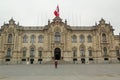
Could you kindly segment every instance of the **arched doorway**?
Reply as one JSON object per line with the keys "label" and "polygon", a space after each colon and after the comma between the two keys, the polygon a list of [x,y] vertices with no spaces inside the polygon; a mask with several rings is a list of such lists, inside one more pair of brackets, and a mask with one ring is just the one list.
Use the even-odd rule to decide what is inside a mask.
{"label": "arched doorway", "polygon": [[55,60],[60,60],[61,58],[61,52],[60,48],[55,48],[54,52],[54,56]]}

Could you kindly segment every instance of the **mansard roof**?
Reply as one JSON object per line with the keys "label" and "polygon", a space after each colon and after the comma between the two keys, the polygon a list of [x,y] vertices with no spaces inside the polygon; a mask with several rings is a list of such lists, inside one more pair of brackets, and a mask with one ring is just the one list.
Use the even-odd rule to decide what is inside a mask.
{"label": "mansard roof", "polygon": [[25,26],[21,28],[24,30],[44,30],[44,26]]}
{"label": "mansard roof", "polygon": [[15,24],[15,22],[13,18],[10,19],[8,24],[5,23],[1,28],[1,29],[5,27],[6,26],[10,27],[9,26],[9,24],[17,25],[16,26],[16,28],[22,30],[29,30],[27,31],[32,30],[43,30],[48,29],[49,26],[53,24],[57,25],[60,24],[61,26],[61,24],[65,26],[67,29],[75,31],[73,30],[92,30],[97,28],[97,26],[99,26],[103,24],[107,26],[111,26],[110,27],[112,30],[112,26],[109,24],[105,23],[105,20],[102,18],[99,22],[99,24],[96,23],[94,26],[73,26],[67,25],[67,23],[66,19],[64,23],[60,17],[55,17],[51,23],[49,19],[48,21],[48,25],[42,26],[20,26],[19,24]]}
{"label": "mansard roof", "polygon": [[74,30],[93,30],[95,28],[92,26],[71,26],[71,29]]}

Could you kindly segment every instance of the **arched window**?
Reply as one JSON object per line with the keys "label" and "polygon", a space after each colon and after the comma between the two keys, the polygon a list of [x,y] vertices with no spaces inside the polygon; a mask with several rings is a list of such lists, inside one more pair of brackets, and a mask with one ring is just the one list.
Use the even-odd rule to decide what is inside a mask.
{"label": "arched window", "polygon": [[12,43],[12,34],[9,34],[8,37],[8,43]]}
{"label": "arched window", "polygon": [[31,48],[30,53],[30,57],[34,57],[34,50],[35,52],[34,48]]}
{"label": "arched window", "polygon": [[77,49],[75,47],[73,50],[73,57],[77,57]]}
{"label": "arched window", "polygon": [[85,40],[84,41],[84,36],[82,34],[80,37],[80,41],[82,44]]}
{"label": "arched window", "polygon": [[24,35],[23,38],[23,43],[27,43],[27,37],[28,39],[27,35]]}
{"label": "arched window", "polygon": [[35,41],[35,36],[33,34],[31,37],[31,43],[34,43]]}
{"label": "arched window", "polygon": [[60,40],[60,34],[61,33],[57,32],[55,34],[55,42],[58,42],[59,44]]}
{"label": "arched window", "polygon": [[106,36],[107,35],[103,33],[102,36],[102,41],[105,42],[107,41]]}
{"label": "arched window", "polygon": [[38,55],[41,59],[42,55],[42,50],[39,50],[38,54],[39,53]]}
{"label": "arched window", "polygon": [[88,38],[88,42],[92,42],[92,37],[90,35],[86,38]]}
{"label": "arched window", "polygon": [[43,38],[44,38],[41,34],[38,38],[38,42],[41,43],[43,43]]}
{"label": "arched window", "polygon": [[72,43],[76,43],[77,41],[77,37],[78,36],[74,35],[72,37]]}
{"label": "arched window", "polygon": [[85,55],[85,51],[84,47],[81,47],[80,52],[82,57],[86,56]]}
{"label": "arched window", "polygon": [[92,56],[92,48],[90,48],[92,47],[88,48],[89,56]]}
{"label": "arched window", "polygon": [[104,56],[107,56],[107,48],[105,47],[103,48]]}
{"label": "arched window", "polygon": [[7,57],[11,57],[11,49],[9,47],[7,50]]}

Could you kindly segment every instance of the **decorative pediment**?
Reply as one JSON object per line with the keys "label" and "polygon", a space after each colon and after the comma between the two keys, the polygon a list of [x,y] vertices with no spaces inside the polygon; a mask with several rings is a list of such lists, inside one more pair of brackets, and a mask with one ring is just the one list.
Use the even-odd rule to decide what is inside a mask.
{"label": "decorative pediment", "polygon": [[57,25],[62,22],[62,19],[60,17],[56,17],[53,19],[53,23],[57,24]]}
{"label": "decorative pediment", "polygon": [[103,25],[104,23],[105,25],[105,21],[102,17],[101,20],[98,22]]}
{"label": "decorative pediment", "polygon": [[53,20],[53,22],[62,22],[62,19],[59,17],[55,17]]}
{"label": "decorative pediment", "polygon": [[85,49],[85,47],[84,43],[81,43],[80,48],[80,49],[83,48]]}
{"label": "decorative pediment", "polygon": [[102,32],[106,32],[106,30],[103,26],[100,30]]}
{"label": "decorative pediment", "polygon": [[61,32],[61,29],[58,27],[57,27],[53,30],[56,32]]}
{"label": "decorative pediment", "polygon": [[13,33],[14,31],[14,29],[13,28],[9,28],[8,31],[8,33]]}
{"label": "decorative pediment", "polygon": [[27,49],[28,48],[24,47],[20,50],[22,51],[27,50]]}
{"label": "decorative pediment", "polygon": [[33,43],[30,47],[30,49],[33,48],[35,49],[35,45]]}
{"label": "decorative pediment", "polygon": [[15,22],[13,18],[12,17],[9,21],[10,26],[11,25],[15,24]]}
{"label": "decorative pediment", "polygon": [[39,46],[38,51],[42,51],[43,49],[44,48],[40,47]]}
{"label": "decorative pediment", "polygon": [[77,50],[77,47],[73,47],[72,50]]}

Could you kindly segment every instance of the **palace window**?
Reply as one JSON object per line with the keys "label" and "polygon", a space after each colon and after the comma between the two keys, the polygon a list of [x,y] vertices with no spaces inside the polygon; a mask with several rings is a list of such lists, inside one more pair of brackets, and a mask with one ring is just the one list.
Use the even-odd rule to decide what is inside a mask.
{"label": "palace window", "polygon": [[41,34],[38,38],[38,42],[41,43],[43,43],[43,38],[44,38]]}
{"label": "palace window", "polygon": [[92,37],[90,35],[86,38],[88,38],[88,42],[92,42]]}
{"label": "palace window", "polygon": [[30,57],[34,57],[34,50],[35,52],[34,48],[31,48],[30,53]]}
{"label": "palace window", "polygon": [[81,55],[81,56],[85,56],[85,51],[84,47],[81,47],[80,51]]}
{"label": "palace window", "polygon": [[106,36],[107,35],[103,33],[102,36],[102,41],[105,42],[107,41]]}
{"label": "palace window", "polygon": [[41,59],[42,55],[42,51],[41,50],[37,52],[40,53],[38,55]]}
{"label": "palace window", "polygon": [[78,36],[74,35],[72,37],[72,43],[76,43],[77,41],[77,37]]}
{"label": "palace window", "polygon": [[107,48],[105,47],[103,48],[104,56],[108,55],[107,54]]}
{"label": "palace window", "polygon": [[9,34],[8,37],[8,43],[12,43],[12,34]]}
{"label": "palace window", "polygon": [[27,35],[24,35],[23,38],[23,43],[27,43],[27,37],[28,39]]}
{"label": "palace window", "polygon": [[23,57],[26,57],[26,50],[23,50]]}
{"label": "palace window", "polygon": [[92,51],[91,46],[88,50],[89,54],[89,56],[92,56]]}
{"label": "palace window", "polygon": [[9,47],[7,50],[7,57],[11,57],[11,49]]}
{"label": "palace window", "polygon": [[60,41],[60,37],[61,37],[59,32],[56,32],[55,35],[55,42],[59,43]]}
{"label": "palace window", "polygon": [[82,44],[85,40],[83,35],[81,35],[80,37],[80,41]]}
{"label": "palace window", "polygon": [[35,41],[35,36],[33,34],[31,37],[31,43],[34,43]]}
{"label": "palace window", "polygon": [[73,57],[77,57],[77,49],[74,49],[73,52]]}

